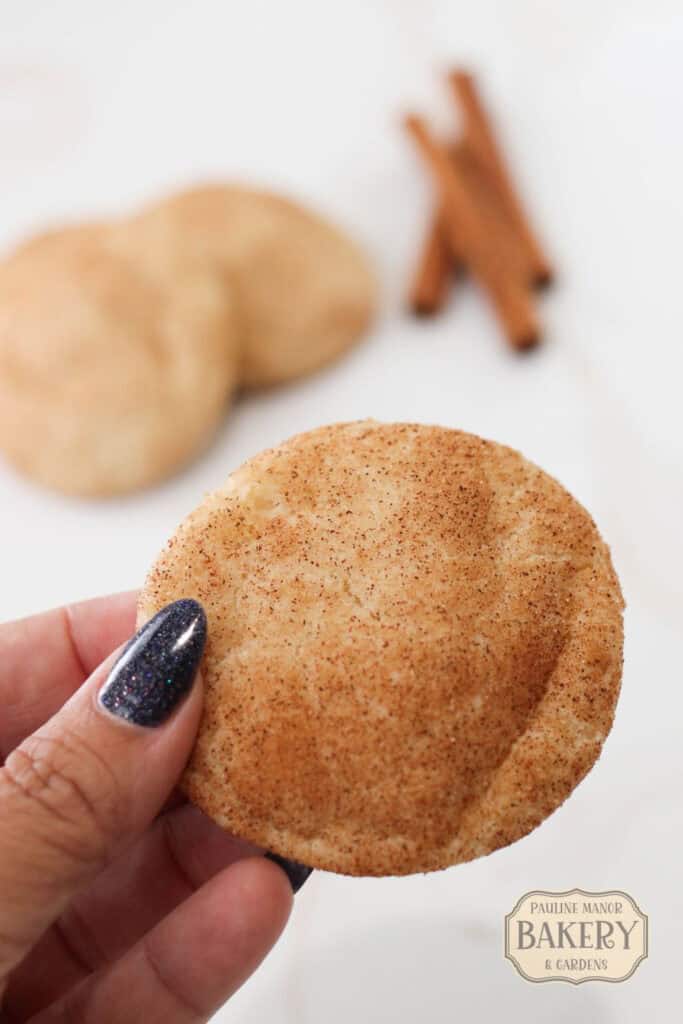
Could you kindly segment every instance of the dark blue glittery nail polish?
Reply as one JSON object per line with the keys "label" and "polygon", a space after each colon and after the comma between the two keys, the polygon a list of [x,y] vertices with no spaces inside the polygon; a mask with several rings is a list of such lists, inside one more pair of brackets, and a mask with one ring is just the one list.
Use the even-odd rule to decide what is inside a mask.
{"label": "dark blue glittery nail polish", "polygon": [[284,871],[288,878],[293,891],[296,895],[311,874],[313,869],[294,860],[292,860],[271,852],[267,852],[264,856],[278,865]]}
{"label": "dark blue glittery nail polish", "polygon": [[157,727],[163,723],[191,687],[204,650],[207,629],[205,611],[196,600],[182,599],[168,605],[147,622],[129,642],[111,671],[99,694],[99,701],[108,711],[134,724],[149,727]]}

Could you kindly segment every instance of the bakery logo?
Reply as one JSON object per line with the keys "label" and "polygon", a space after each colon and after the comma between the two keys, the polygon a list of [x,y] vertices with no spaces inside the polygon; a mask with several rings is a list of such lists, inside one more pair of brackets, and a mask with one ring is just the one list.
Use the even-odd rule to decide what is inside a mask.
{"label": "bakery logo", "polygon": [[628,979],[648,954],[648,918],[629,895],[621,891],[592,892],[574,889],[565,892],[531,891],[522,896],[505,920],[505,954],[522,977],[531,982],[563,981],[575,984],[596,980],[616,983]]}

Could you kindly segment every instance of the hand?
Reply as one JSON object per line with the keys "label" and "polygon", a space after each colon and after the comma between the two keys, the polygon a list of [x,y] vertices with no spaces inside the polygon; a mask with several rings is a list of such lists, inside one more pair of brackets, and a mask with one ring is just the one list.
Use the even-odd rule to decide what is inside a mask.
{"label": "hand", "polygon": [[274,944],[289,915],[293,895],[286,874],[252,847],[227,835],[173,791],[191,750],[201,711],[201,681],[195,676],[206,632],[203,611],[195,602],[176,602],[149,623],[119,661],[110,653],[128,638],[134,626],[135,598],[132,594],[94,600],[0,627],[0,991],[0,1020],[105,1024],[136,1021],[190,1024],[205,1021],[245,980]]}

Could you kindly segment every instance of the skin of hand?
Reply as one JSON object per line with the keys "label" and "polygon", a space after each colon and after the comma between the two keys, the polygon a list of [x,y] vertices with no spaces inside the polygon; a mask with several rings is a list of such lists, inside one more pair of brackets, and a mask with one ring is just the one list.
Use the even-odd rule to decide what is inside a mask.
{"label": "skin of hand", "polygon": [[[145,636],[119,651],[135,627],[135,594],[99,598],[0,627],[0,1022],[96,1024],[141,1021],[151,1024],[197,1024],[208,1019],[256,968],[283,930],[292,906],[292,890],[285,872],[256,848],[227,835],[174,790],[192,747],[201,712],[202,686],[196,667],[204,644],[180,665],[177,652],[204,614],[199,605],[191,627],[175,638],[173,672],[185,671],[186,690],[163,695],[163,708],[153,694],[139,707],[132,701],[129,680],[155,651]],[[175,619],[169,619],[154,641],[168,643]],[[145,712],[145,725],[134,724]]]}

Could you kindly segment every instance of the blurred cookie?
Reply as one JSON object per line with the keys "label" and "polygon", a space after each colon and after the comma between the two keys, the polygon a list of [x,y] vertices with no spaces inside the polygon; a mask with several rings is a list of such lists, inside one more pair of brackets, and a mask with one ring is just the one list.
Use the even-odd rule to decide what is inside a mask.
{"label": "blurred cookie", "polygon": [[13,250],[12,256],[42,253],[46,254],[50,251],[59,254],[67,238],[69,246],[74,246],[78,243],[89,244],[101,237],[111,227],[108,222],[91,221],[52,227],[23,239]]}
{"label": "blurred cookie", "polygon": [[130,223],[130,229],[148,237],[156,250],[187,245],[215,264],[235,286],[243,339],[241,383],[248,388],[268,386],[307,374],[333,360],[357,342],[368,327],[376,308],[376,282],[366,257],[352,241],[327,222],[293,202],[271,194],[234,186],[211,185],[180,193],[151,208]]}
{"label": "blurred cookie", "polygon": [[403,874],[437,869],[484,855],[525,835],[562,803],[596,760],[612,723],[622,669],[622,596],[607,548],[589,515],[557,482],[513,450],[456,430],[414,425],[362,422],[331,426],[301,435],[248,461],[182,523],[149,574],[138,605],[141,623],[174,598],[197,598],[206,608],[210,630],[204,662],[205,706],[197,744],[182,784],[189,797],[225,828],[246,839],[316,868],[361,875]]}
{"label": "blurred cookie", "polygon": [[150,265],[135,251],[114,243],[106,226],[80,226],[49,234],[23,246],[0,266],[0,448],[12,463],[29,476],[60,491],[82,495],[105,496],[144,487],[174,471],[207,443],[221,418],[235,380],[237,362],[235,326],[229,293],[218,277],[180,252],[164,265]]}

